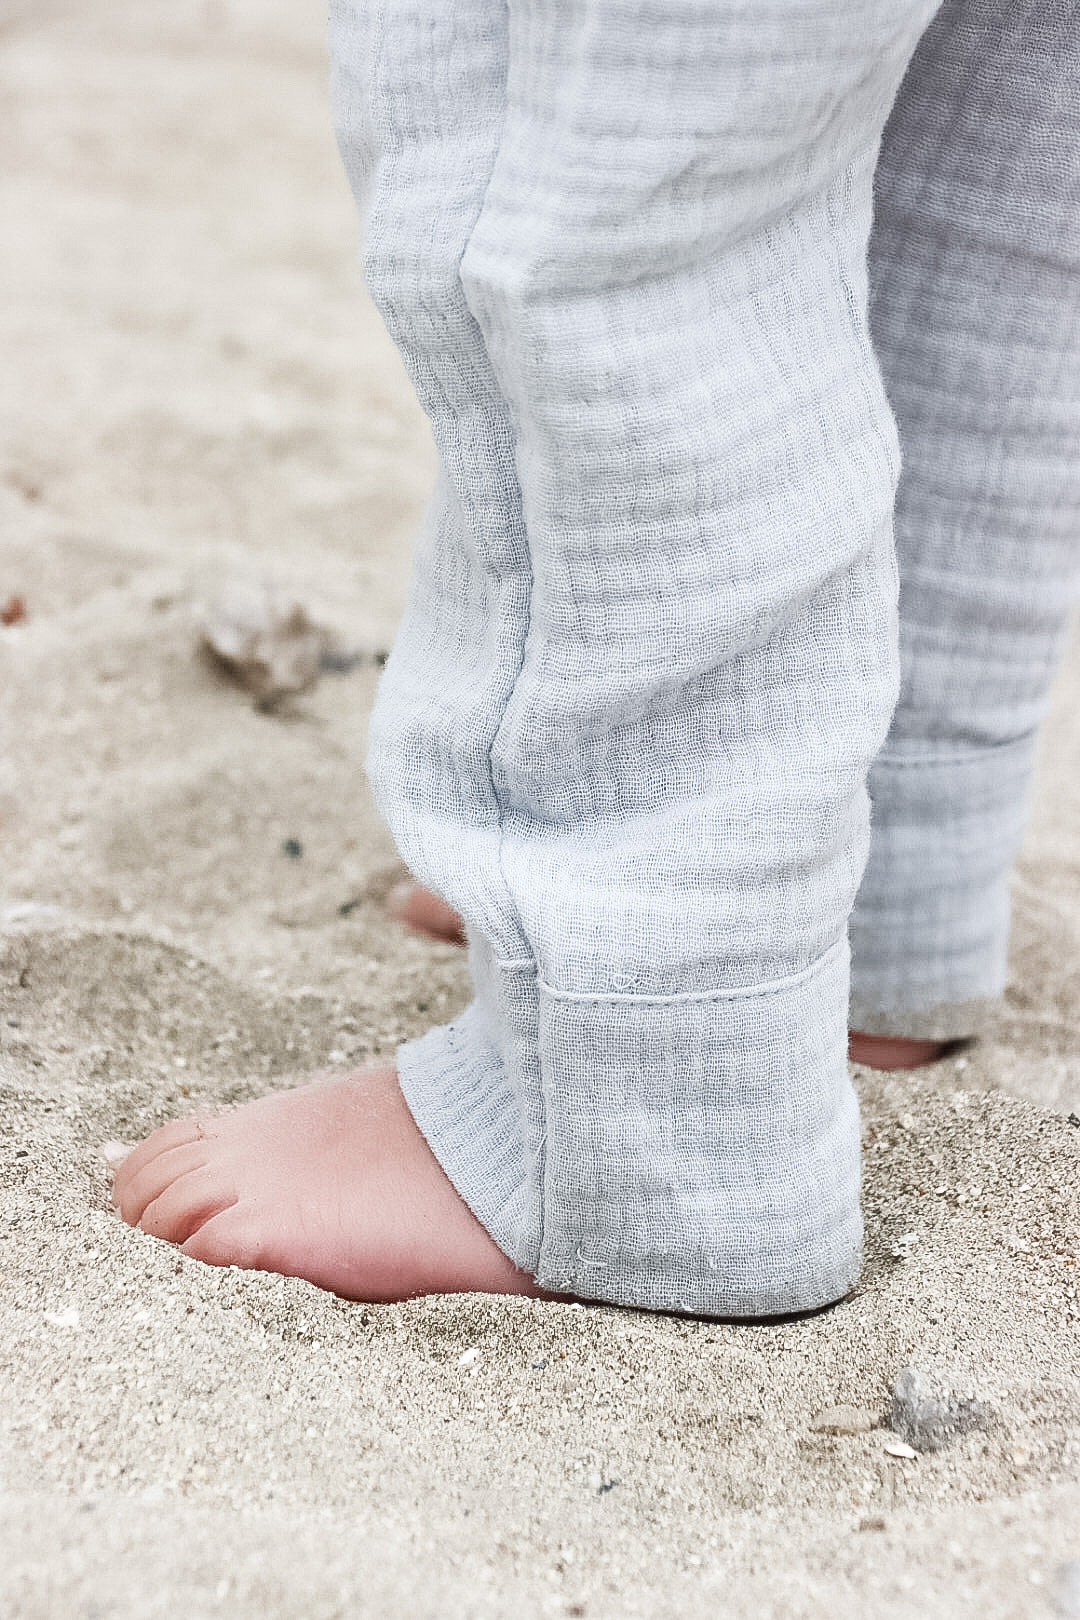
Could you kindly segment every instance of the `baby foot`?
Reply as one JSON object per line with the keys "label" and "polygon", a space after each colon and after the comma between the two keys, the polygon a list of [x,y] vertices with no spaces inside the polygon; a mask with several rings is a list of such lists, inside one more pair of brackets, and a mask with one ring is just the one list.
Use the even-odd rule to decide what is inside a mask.
{"label": "baby foot", "polygon": [[156,1131],[132,1151],[115,1172],[113,1198],[125,1222],[179,1245],[185,1255],[217,1265],[234,1265],[302,1277],[343,1297],[377,1303],[439,1292],[475,1291],[540,1295],[535,1283],[501,1251],[447,1179],[408,1110],[393,1069],[364,1070],[340,1080],[322,1080],[262,1098],[230,1111],[179,1120]]}
{"label": "baby foot", "polygon": [[858,1031],[850,1031],[848,1056],[852,1062],[880,1070],[889,1071],[917,1068],[934,1062],[941,1058],[957,1042],[868,1034]]}
{"label": "baby foot", "polygon": [[466,942],[463,922],[459,914],[443,900],[414,881],[409,880],[396,885],[387,897],[386,908],[389,914],[413,930],[439,941],[464,946]]}

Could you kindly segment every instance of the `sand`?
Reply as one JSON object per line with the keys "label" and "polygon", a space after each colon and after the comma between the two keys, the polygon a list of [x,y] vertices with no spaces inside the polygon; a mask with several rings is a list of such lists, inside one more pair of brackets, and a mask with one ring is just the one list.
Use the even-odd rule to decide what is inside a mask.
{"label": "sand", "polygon": [[[434,460],[422,416],[358,278],[355,220],[328,129],[320,7],[265,0],[5,4],[0,10],[0,174],[4,227],[0,313],[0,603],[21,593],[28,616],[0,635],[0,1614],[26,1620],[154,1617],[506,1616],[1023,1617],[1080,1609],[1080,1372],[1076,1257],[1080,1188],[1080,960],[1080,655],[1070,656],[1044,742],[1034,818],[1017,882],[1013,983],[997,1029],[977,1049],[914,1078],[863,1075],[868,1259],[862,1286],[840,1307],[805,1322],[737,1326],[473,1296],[373,1308],[342,1303],[297,1280],[200,1267],[112,1215],[102,1150],[198,1104],[251,1097],[311,1067],[360,1063],[455,1011],[468,992],[459,954],[408,936],[383,917],[381,899],[399,866],[362,782],[363,732],[377,670],[367,661],[268,715],[196,652],[200,607],[230,578],[276,581],[355,648],[379,649],[392,637]],[[948,1375],[992,1410],[988,1424],[935,1454],[890,1455],[889,1389],[907,1364]],[[840,1403],[861,1413],[838,1435],[814,1423]]]}

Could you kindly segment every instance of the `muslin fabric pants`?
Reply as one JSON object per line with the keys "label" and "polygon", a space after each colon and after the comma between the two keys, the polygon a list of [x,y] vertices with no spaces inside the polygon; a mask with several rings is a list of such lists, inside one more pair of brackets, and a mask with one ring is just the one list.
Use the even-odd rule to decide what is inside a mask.
{"label": "muslin fabric pants", "polygon": [[857,1278],[860,1250],[858,1113],[845,1062],[847,1019],[869,1031],[965,1035],[1002,987],[1009,869],[1020,833],[1034,738],[1074,590],[1080,477],[1078,5],[957,0],[638,0],[331,0],[338,139],[363,213],[365,276],[433,425],[440,470],[415,557],[414,586],[372,717],[369,774],[405,860],[465,918],[476,998],[459,1019],[400,1049],[400,1080],[411,1110],[451,1180],[502,1248],[545,1287],[638,1306],[734,1316],[802,1311],[842,1296]]}

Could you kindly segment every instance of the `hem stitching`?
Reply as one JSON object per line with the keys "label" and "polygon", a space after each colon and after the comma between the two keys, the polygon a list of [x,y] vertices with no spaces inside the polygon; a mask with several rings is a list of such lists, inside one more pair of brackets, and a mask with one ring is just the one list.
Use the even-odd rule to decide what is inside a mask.
{"label": "hem stitching", "polygon": [[749,986],[737,986],[701,991],[690,991],[664,995],[642,995],[631,992],[580,992],[558,989],[538,977],[538,988],[551,999],[559,1001],[653,1005],[671,1005],[752,999],[782,992],[795,987],[822,972],[847,945],[846,931],[834,943],[805,967],[792,974],[779,979]]}

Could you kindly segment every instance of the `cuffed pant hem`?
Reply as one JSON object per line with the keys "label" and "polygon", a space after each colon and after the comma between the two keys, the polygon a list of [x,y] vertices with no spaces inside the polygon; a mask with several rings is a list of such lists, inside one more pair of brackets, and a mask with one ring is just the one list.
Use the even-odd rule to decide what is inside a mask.
{"label": "cuffed pant hem", "polygon": [[1035,745],[1033,733],[1004,745],[944,753],[889,744],[872,766],[869,783],[873,833],[868,863],[850,923],[852,969],[849,1027],[865,1033],[928,1039],[958,1039],[980,1034],[992,1019],[1005,985],[1009,927],[1009,878],[1023,832]]}
{"label": "cuffed pant hem", "polygon": [[[659,998],[579,996],[548,987],[525,969],[478,975],[478,983],[514,999],[514,1008],[470,1008],[461,1020],[401,1049],[402,1089],[420,1127],[451,1181],[505,1252],[550,1290],[641,1308],[720,1317],[782,1316],[819,1308],[847,1294],[859,1275],[861,1250],[858,1107],[844,1061],[843,1035],[847,998],[847,949],[843,940],[805,971],[775,984],[717,994]],[[535,1010],[537,1069],[497,1057],[488,1032],[518,1024],[531,996]]]}

